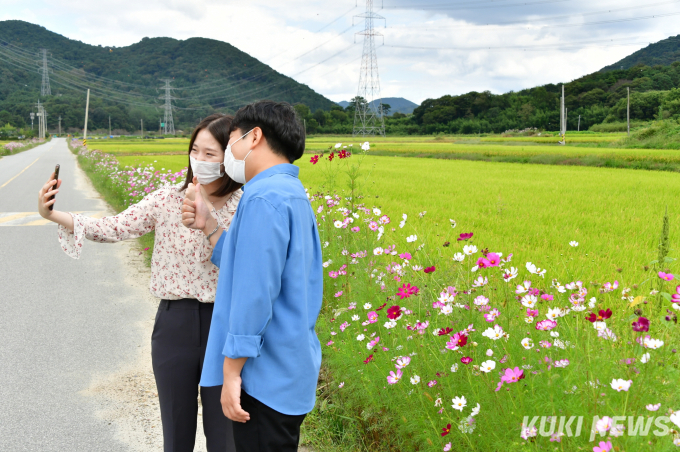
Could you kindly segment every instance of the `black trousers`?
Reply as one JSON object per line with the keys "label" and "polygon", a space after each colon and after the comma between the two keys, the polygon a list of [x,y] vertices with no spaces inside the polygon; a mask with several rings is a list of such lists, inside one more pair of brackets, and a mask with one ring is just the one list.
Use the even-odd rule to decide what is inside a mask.
{"label": "black trousers", "polygon": [[[194,299],[183,299],[179,300],[161,300],[156,316],[152,337],[152,364],[158,392],[164,440],[164,452],[190,452],[194,451],[197,423],[199,384],[214,304],[210,303],[202,303]],[[203,429],[207,442],[207,452],[235,452],[232,427],[232,423],[223,413],[220,400],[222,386],[200,388],[200,393],[202,406]]]}
{"label": "black trousers", "polygon": [[306,415],[285,415],[269,407],[258,400],[252,397],[242,390],[241,395],[241,405],[244,411],[249,412],[250,420],[245,423],[233,422],[233,432],[237,452],[297,452],[300,434],[300,427]]}

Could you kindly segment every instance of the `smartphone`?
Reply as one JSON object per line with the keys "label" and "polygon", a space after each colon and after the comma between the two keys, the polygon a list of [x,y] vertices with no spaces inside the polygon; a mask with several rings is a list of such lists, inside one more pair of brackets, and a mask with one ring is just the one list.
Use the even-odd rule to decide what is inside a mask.
{"label": "smartphone", "polygon": [[[55,167],[55,172],[54,170],[55,176],[54,178],[56,182],[57,181],[53,186],[52,189],[56,189],[58,185],[58,180],[59,176],[60,166],[58,163]],[[54,204],[53,204],[49,206],[49,210],[53,210],[53,208]],[[54,195],[52,195],[48,200],[48,201],[53,199],[54,197]]]}

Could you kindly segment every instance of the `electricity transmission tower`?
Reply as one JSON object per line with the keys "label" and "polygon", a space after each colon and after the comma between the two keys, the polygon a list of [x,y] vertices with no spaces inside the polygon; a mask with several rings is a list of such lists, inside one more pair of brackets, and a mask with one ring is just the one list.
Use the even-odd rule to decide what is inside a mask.
{"label": "electricity transmission tower", "polygon": [[172,100],[176,98],[172,96],[172,92],[173,88],[170,86],[171,80],[169,79],[165,79],[162,81],[166,84],[160,88],[165,90],[165,94],[159,97],[165,100],[164,108],[165,108],[163,128],[163,134],[169,134],[174,135],[175,133],[174,123],[172,113]]}
{"label": "electricity transmission tower", "polygon": [[382,37],[382,34],[374,30],[374,20],[385,20],[385,18],[373,12],[373,0],[366,0],[366,12],[355,17],[364,18],[365,26],[363,31],[356,34],[363,35],[363,53],[358,91],[355,101],[355,111],[353,131],[353,136],[359,135],[363,136],[370,135],[385,135],[385,129],[381,99],[376,49],[375,48],[375,37]]}
{"label": "electricity transmission tower", "polygon": [[41,96],[51,95],[51,91],[49,79],[49,69],[47,63],[47,49],[41,49],[39,55],[42,56],[42,67],[37,71],[42,74]]}

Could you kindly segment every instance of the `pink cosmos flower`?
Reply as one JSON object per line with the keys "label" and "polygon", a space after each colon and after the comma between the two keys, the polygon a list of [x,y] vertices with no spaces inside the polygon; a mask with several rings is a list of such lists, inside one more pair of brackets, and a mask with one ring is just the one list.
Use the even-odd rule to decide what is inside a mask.
{"label": "pink cosmos flower", "polygon": [[409,365],[412,359],[408,356],[403,356],[398,358],[397,358],[395,366],[398,369],[402,369]]}
{"label": "pink cosmos flower", "polygon": [[549,319],[547,319],[537,322],[535,329],[540,330],[548,331],[554,329],[557,325],[558,324],[554,321]]}
{"label": "pink cosmos flower", "polygon": [[489,312],[485,314],[484,315],[485,320],[488,322],[492,322],[498,317],[500,313],[498,310],[499,309],[494,309]]}
{"label": "pink cosmos flower", "polygon": [[389,384],[394,384],[398,383],[400,379],[401,379],[403,374],[401,370],[399,369],[398,368],[396,374],[394,371],[390,371],[390,375],[386,378]]}
{"label": "pink cosmos flower", "polygon": [[377,222],[373,221],[372,220],[369,224],[369,228],[371,231],[375,231],[379,229],[379,225]]}
{"label": "pink cosmos flower", "polygon": [[526,315],[529,317],[536,317],[539,315],[539,311],[537,310],[533,310],[529,308],[527,308]]}
{"label": "pink cosmos flower", "polygon": [[488,262],[488,267],[495,267],[499,266],[501,260],[499,255],[495,253],[489,253],[485,256]]}
{"label": "pink cosmos flower", "polygon": [[477,261],[476,264],[479,268],[483,268],[490,267],[491,265],[490,261],[484,257],[480,257]]}
{"label": "pink cosmos flower", "polygon": [[450,442],[446,444],[443,449],[444,452],[449,452],[451,450],[452,444],[451,442]]}
{"label": "pink cosmos flower", "polygon": [[674,275],[670,273],[659,272],[658,274],[659,278],[660,278],[666,281],[671,281],[674,279]]}
{"label": "pink cosmos flower", "polygon": [[345,329],[351,325],[347,322],[344,322],[340,327],[341,332],[344,332]]}
{"label": "pink cosmos flower", "polygon": [[406,252],[406,253],[399,254],[399,257],[404,260],[408,260],[412,259],[412,255],[410,253]]}
{"label": "pink cosmos flower", "polygon": [[435,380],[431,380],[433,381],[429,381],[427,385],[429,386],[427,387],[434,387],[437,383],[437,381]]}
{"label": "pink cosmos flower", "polygon": [[341,296],[343,295],[343,291],[340,291],[334,294],[334,295],[336,298]]}
{"label": "pink cosmos flower", "polygon": [[372,311],[367,314],[369,323],[376,323],[378,319],[378,316],[377,312],[373,311]]}
{"label": "pink cosmos flower", "polygon": [[325,345],[329,346],[333,344],[335,342],[331,341],[330,341]]}
{"label": "pink cosmos flower", "polygon": [[472,358],[470,357],[463,357],[462,359],[461,357],[461,362],[466,365],[472,362]]}
{"label": "pink cosmos flower", "polygon": [[465,346],[467,343],[467,335],[460,333],[455,333],[455,335],[450,337],[450,341],[447,342],[445,348],[452,350],[456,350],[461,347]]}
{"label": "pink cosmos flower", "polygon": [[542,296],[541,294],[541,299],[545,300],[546,301],[552,301],[554,300],[554,296],[549,294],[543,294]]}
{"label": "pink cosmos flower", "polygon": [[544,348],[550,348],[552,346],[551,342],[547,341],[539,341],[539,344]]}
{"label": "pink cosmos flower", "polygon": [[567,367],[570,363],[571,362],[567,359],[563,359],[554,362],[555,367],[559,367],[562,368]]}
{"label": "pink cosmos flower", "polygon": [[615,281],[613,284],[608,282],[605,283],[600,291],[604,293],[613,291],[617,289],[619,285],[618,281]]}
{"label": "pink cosmos flower", "polygon": [[599,448],[598,446],[593,447],[593,451],[596,452],[609,452],[612,448],[612,443],[609,441],[605,442],[600,440],[599,444]]}
{"label": "pink cosmos flower", "polygon": [[417,286],[413,286],[409,284],[404,284],[403,286],[398,289],[397,295],[402,299],[408,298],[413,295],[418,294],[419,290]]}
{"label": "pink cosmos flower", "polygon": [[383,224],[389,224],[391,222],[390,218],[386,215],[384,215],[380,217],[379,222]]}
{"label": "pink cosmos flower", "polygon": [[360,227],[352,227],[351,230],[352,232],[356,232],[355,233],[360,231]]}
{"label": "pink cosmos flower", "polygon": [[634,331],[639,332],[648,332],[649,330],[650,323],[648,319],[644,317],[639,317],[637,321],[632,323],[632,327]]}
{"label": "pink cosmos flower", "polygon": [[646,405],[646,409],[650,411],[656,411],[660,408],[661,404],[662,403],[657,403],[659,404],[650,404]]}
{"label": "pink cosmos flower", "polygon": [[341,382],[338,386],[338,388],[342,388],[344,386],[344,382]]}
{"label": "pink cosmos flower", "polygon": [[516,366],[514,369],[509,368],[505,369],[505,374],[501,377],[501,381],[505,383],[513,383],[525,378],[523,370]]}
{"label": "pink cosmos flower", "polygon": [[367,344],[367,348],[370,350],[371,349],[379,342],[380,338],[379,336],[377,337],[376,337]]}
{"label": "pink cosmos flower", "polygon": [[336,271],[330,271],[329,273],[329,277],[334,278],[334,279],[337,278],[339,273]]}

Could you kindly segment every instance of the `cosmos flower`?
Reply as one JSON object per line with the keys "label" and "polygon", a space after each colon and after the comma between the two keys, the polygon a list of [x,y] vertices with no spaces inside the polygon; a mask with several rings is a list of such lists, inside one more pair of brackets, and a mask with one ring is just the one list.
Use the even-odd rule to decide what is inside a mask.
{"label": "cosmos flower", "polygon": [[606,311],[604,310],[599,310],[598,314],[592,313],[588,314],[590,315],[586,317],[586,321],[587,320],[594,323],[597,322],[601,322],[611,317],[612,313],[611,309],[607,309]]}
{"label": "cosmos flower", "polygon": [[571,241],[570,240],[569,245],[573,247],[578,247],[579,243],[575,241]]}
{"label": "cosmos flower", "polygon": [[632,383],[632,380],[615,379],[614,378],[610,384],[612,388],[618,392],[624,391],[628,391]]}
{"label": "cosmos flower", "polygon": [[397,358],[395,366],[398,369],[402,369],[406,367],[410,364],[411,360],[412,359],[408,356],[404,356]]}
{"label": "cosmos flower", "polygon": [[671,281],[674,279],[674,275],[670,273],[660,272],[658,274],[659,278],[660,278],[666,281]]}
{"label": "cosmos flower", "polygon": [[648,332],[649,330],[650,323],[648,319],[644,317],[639,317],[637,321],[632,323],[632,327],[634,331],[639,332]]}
{"label": "cosmos flower", "polygon": [[461,233],[459,237],[458,236],[457,241],[464,241],[468,240],[473,237],[474,234],[472,233]]}
{"label": "cosmos flower", "polygon": [[397,368],[397,372],[391,371],[389,376],[387,376],[387,380],[389,384],[395,384],[399,382],[403,375],[401,370]]}
{"label": "cosmos flower", "polygon": [[402,317],[403,312],[400,306],[396,305],[389,307],[387,311],[387,317],[390,319],[397,320]]}
{"label": "cosmos flower", "polygon": [[480,366],[480,371],[487,373],[493,370],[496,366],[496,362],[493,360],[488,360],[483,362]]}
{"label": "cosmos flower", "polygon": [[418,375],[414,375],[414,376],[410,378],[410,380],[411,384],[416,385],[420,382],[420,377]]}
{"label": "cosmos flower", "polygon": [[455,335],[450,337],[450,341],[447,342],[445,348],[452,350],[457,350],[461,347],[465,346],[467,343],[467,335],[460,333],[456,333]]}
{"label": "cosmos flower", "polygon": [[466,398],[463,396],[459,396],[461,397],[454,397],[452,400],[453,403],[452,406],[455,409],[462,412],[464,408],[467,404]]}

